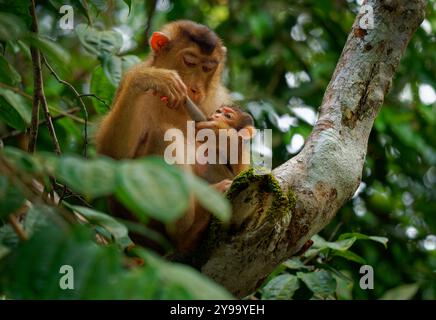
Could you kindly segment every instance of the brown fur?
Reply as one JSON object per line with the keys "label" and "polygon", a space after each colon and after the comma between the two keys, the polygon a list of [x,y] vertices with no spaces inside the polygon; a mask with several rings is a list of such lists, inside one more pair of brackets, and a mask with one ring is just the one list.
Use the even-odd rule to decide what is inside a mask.
{"label": "brown fur", "polygon": [[[116,94],[111,111],[103,120],[96,135],[96,144],[98,153],[117,159],[131,159],[153,154],[162,156],[169,142],[165,142],[163,138],[166,130],[172,128],[178,128],[186,134],[186,124],[190,117],[182,106],[184,97],[188,94],[206,115],[210,115],[221,105],[231,103],[227,90],[221,83],[221,75],[224,67],[226,50],[222,45],[222,41],[210,30],[206,27],[192,22],[183,20],[170,23],[164,26],[161,31],[169,40],[168,44],[163,46],[161,50],[152,50],[150,57],[144,62],[135,66],[124,75]],[[182,248],[184,239],[199,218],[195,211],[196,203],[191,197],[191,206],[186,215],[171,228],[170,233],[176,244]],[[209,72],[203,72],[201,67],[191,68],[183,64],[183,56],[187,51],[199,57],[201,63],[217,62],[216,69]],[[164,105],[160,99],[160,95],[168,96],[170,104],[178,108],[171,109]],[[181,165],[183,169],[190,172],[194,171],[193,165]],[[151,91],[156,91],[158,95],[153,95]]]}

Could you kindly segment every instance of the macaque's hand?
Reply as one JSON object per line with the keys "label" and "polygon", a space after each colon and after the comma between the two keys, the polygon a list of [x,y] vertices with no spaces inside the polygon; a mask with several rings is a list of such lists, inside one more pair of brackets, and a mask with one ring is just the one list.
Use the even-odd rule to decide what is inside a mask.
{"label": "macaque's hand", "polygon": [[233,182],[233,181],[229,179],[225,179],[217,183],[212,185],[213,188],[222,193],[228,192],[227,191],[230,187]]}
{"label": "macaque's hand", "polygon": [[161,99],[162,102],[171,108],[177,108],[186,102],[185,101],[187,94],[187,88],[176,71],[172,70],[164,69],[156,69],[150,84],[150,88],[154,95],[158,95]]}

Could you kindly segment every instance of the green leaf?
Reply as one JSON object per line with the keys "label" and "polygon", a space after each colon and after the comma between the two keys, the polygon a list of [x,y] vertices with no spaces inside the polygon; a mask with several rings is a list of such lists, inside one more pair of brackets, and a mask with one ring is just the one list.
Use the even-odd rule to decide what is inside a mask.
{"label": "green leaf", "polygon": [[339,240],[349,239],[350,238],[354,238],[360,240],[371,240],[383,244],[385,248],[387,248],[387,244],[389,240],[388,238],[379,236],[370,236],[359,233],[345,233],[341,235],[340,234]]}
{"label": "green leaf", "polygon": [[129,10],[129,14],[130,16],[131,8],[131,0],[123,0],[126,5],[128,6]]}
{"label": "green leaf", "polygon": [[146,263],[158,270],[158,275],[162,289],[164,290],[160,299],[200,299],[204,300],[217,299],[232,299],[232,296],[222,287],[197,271],[186,265],[175,263],[169,263],[153,253],[140,249],[136,249],[135,252],[144,259]]}
{"label": "green leaf", "polygon": [[[117,87],[106,77],[102,67],[98,66],[94,71],[91,78],[91,86],[90,91],[95,94],[102,99],[108,104],[106,105],[111,105]],[[98,114],[104,114],[109,111],[107,107],[101,102],[96,99],[92,99],[93,104],[94,108]]]}
{"label": "green leaf", "polygon": [[386,291],[380,299],[383,300],[409,300],[413,298],[419,290],[420,286],[417,282],[413,284],[407,284],[399,286],[390,290]]}
{"label": "green leaf", "polygon": [[79,24],[75,29],[80,41],[87,52],[98,57],[98,58],[103,59],[109,56],[117,54],[122,47],[123,41],[121,34],[115,31],[99,31],[91,27],[84,24]]}
{"label": "green leaf", "polygon": [[24,204],[25,200],[24,196],[18,188],[14,185],[9,177],[4,176],[0,176],[0,219],[5,218],[16,211]]}
{"label": "green leaf", "polygon": [[60,156],[62,157],[45,156],[45,160],[50,162],[54,167],[54,173],[59,180],[69,186],[75,191],[88,197],[92,198],[112,194],[116,188],[116,174],[117,164],[111,159],[102,157],[90,160],[82,158],[78,156]]}
{"label": "green leaf", "polygon": [[326,296],[333,293],[336,289],[336,281],[330,272],[325,270],[318,271],[308,273],[297,272],[297,277],[302,280],[313,293],[323,296]]}
{"label": "green leaf", "polygon": [[328,248],[335,250],[344,251],[349,249],[353,244],[356,240],[357,239],[352,237],[341,240],[334,242],[330,242],[325,240],[321,237],[319,235],[315,235],[311,238],[314,242],[312,247],[321,249]]}
{"label": "green leaf", "polygon": [[72,210],[77,212],[85,217],[90,223],[98,225],[106,229],[113,236],[115,243],[119,245],[123,250],[134,243],[131,240],[128,235],[128,229],[121,223],[116,220],[112,217],[107,214],[86,207],[78,206],[74,206],[64,202],[65,205]]}
{"label": "green leaf", "polygon": [[363,265],[366,264],[366,260],[360,256],[351,251],[337,251],[333,254],[336,256],[342,257],[348,260],[356,262]]}
{"label": "green leaf", "polygon": [[137,64],[141,62],[141,59],[138,57],[134,55],[126,55],[122,57],[121,56],[122,64],[122,68],[123,74],[127,71],[132,67]]}
{"label": "green leaf", "polygon": [[16,70],[4,57],[0,55],[0,82],[2,82],[13,86],[20,82],[21,81],[21,77],[19,73]]}
{"label": "green leaf", "polygon": [[70,56],[69,52],[65,50],[65,49],[55,42],[51,40],[38,35],[29,34],[26,38],[23,39],[24,42],[32,46],[34,46],[40,49],[44,55],[46,55],[49,60],[54,62],[62,66],[69,64],[70,60]]}
{"label": "green leaf", "polygon": [[213,214],[219,219],[225,222],[229,222],[231,215],[231,207],[227,199],[223,195],[212,188],[205,182],[199,178],[190,173],[186,173],[185,176],[186,182],[189,188],[193,193],[197,201],[206,209]]}
{"label": "green leaf", "polygon": [[[336,279],[337,283],[336,293],[338,300],[350,300],[353,298],[352,293],[353,285],[353,281],[351,281],[347,280],[344,276],[339,276],[335,274],[333,274],[334,278]],[[343,270],[337,273],[341,274],[345,273],[346,277],[353,279],[350,272],[346,270]]]}
{"label": "green leaf", "polygon": [[0,12],[0,40],[14,40],[20,38],[26,31],[26,27],[24,22],[18,16],[2,12]]}
{"label": "green leaf", "polygon": [[49,218],[51,214],[51,217],[57,213],[54,208],[46,205],[38,204],[32,204],[26,214],[23,223],[23,227],[29,237],[33,235],[36,232],[45,227],[50,223]]}
{"label": "green leaf", "polygon": [[[5,293],[9,297],[13,299],[96,299],[109,298],[114,295],[114,288],[110,285],[115,281],[114,276],[121,272],[121,257],[117,249],[111,246],[101,247],[91,241],[91,233],[82,226],[77,225],[71,229],[65,225],[52,225],[49,227],[43,228],[27,241],[23,242],[4,259],[0,263],[0,291]],[[61,276],[60,269],[64,264],[73,267],[74,277],[74,290],[64,290],[59,287]]]}
{"label": "green leaf", "polygon": [[121,81],[122,73],[122,61],[120,57],[116,56],[107,56],[103,58],[102,63],[103,70],[105,75],[114,86],[118,86],[119,82]]}
{"label": "green leaf", "polygon": [[306,266],[298,257],[294,257],[290,259],[289,259],[284,262],[283,263],[284,266],[289,269],[310,269],[310,267]]}
{"label": "green leaf", "polygon": [[176,167],[168,165],[161,158],[155,157],[150,157],[132,162],[123,162],[118,176],[119,186],[116,192],[116,197],[142,221],[146,220],[148,216],[152,217],[165,223],[171,222],[182,216],[185,211],[188,207],[188,201],[189,193],[181,172]]}
{"label": "green leaf", "polygon": [[287,300],[291,299],[295,292],[299,287],[299,281],[297,277],[293,275],[289,274],[283,274],[274,278],[261,290],[262,294],[262,299],[267,300]]}
{"label": "green leaf", "polygon": [[32,155],[19,149],[9,146],[5,146],[2,152],[7,160],[12,165],[16,168],[26,173],[33,174],[37,175],[43,173],[44,169],[41,162],[38,157]]}
{"label": "green leaf", "polygon": [[0,88],[0,118],[9,125],[14,128],[19,130],[24,131],[29,124],[31,119],[31,110],[24,98],[10,90],[6,89]]}
{"label": "green leaf", "polygon": [[0,245],[0,260],[10,252],[10,249],[7,247],[1,244]]}

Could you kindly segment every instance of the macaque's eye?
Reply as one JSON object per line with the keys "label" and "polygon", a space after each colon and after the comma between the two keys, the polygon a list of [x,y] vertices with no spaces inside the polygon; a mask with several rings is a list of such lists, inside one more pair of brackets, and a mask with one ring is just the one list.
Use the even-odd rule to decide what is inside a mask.
{"label": "macaque's eye", "polygon": [[232,115],[230,113],[226,113],[224,114],[227,119],[232,119]]}
{"label": "macaque's eye", "polygon": [[202,70],[206,73],[207,73],[211,71],[212,69],[208,67],[204,66],[203,65]]}
{"label": "macaque's eye", "polygon": [[217,111],[216,109],[216,113],[221,114],[222,112],[219,108]]}
{"label": "macaque's eye", "polygon": [[198,58],[190,54],[187,54],[183,56],[183,60],[185,64],[189,67],[194,67],[199,63]]}
{"label": "macaque's eye", "polygon": [[215,61],[207,61],[203,63],[203,65],[202,70],[206,73],[211,72],[215,67],[216,69],[216,67],[218,63]]}

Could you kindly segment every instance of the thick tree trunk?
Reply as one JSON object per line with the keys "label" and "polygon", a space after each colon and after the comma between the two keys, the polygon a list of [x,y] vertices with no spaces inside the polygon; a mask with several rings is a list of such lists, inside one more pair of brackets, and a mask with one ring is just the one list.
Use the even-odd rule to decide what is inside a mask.
{"label": "thick tree trunk", "polygon": [[368,0],[364,4],[373,7],[374,29],[362,29],[360,23],[364,13],[358,15],[324,97],[320,110],[320,116],[302,151],[268,175],[257,175],[246,173],[239,177],[232,186],[229,196],[233,204],[234,212],[231,228],[222,228],[218,223],[211,226],[204,245],[196,255],[202,271],[237,296],[242,297],[252,292],[276,266],[296,253],[308,239],[328,224],[342,206],[351,198],[359,184],[366,154],[368,139],[373,123],[387,93],[401,57],[410,39],[424,18],[427,0]]}

